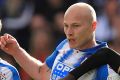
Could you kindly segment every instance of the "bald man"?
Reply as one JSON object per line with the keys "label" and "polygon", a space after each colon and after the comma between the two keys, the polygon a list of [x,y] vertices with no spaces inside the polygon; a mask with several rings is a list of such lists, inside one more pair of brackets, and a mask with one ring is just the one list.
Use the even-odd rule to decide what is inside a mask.
{"label": "bald man", "polygon": [[[32,77],[36,80],[58,80],[68,75],[68,73],[77,67],[90,56],[94,54],[98,49],[105,47],[107,47],[107,44],[104,42],[100,42],[95,40],[96,19],[96,14],[93,8],[89,5],[85,3],[77,3],[70,6],[65,13],[64,18],[64,31],[67,38],[59,44],[52,54],[48,57],[44,63],[41,62],[32,57],[22,48],[21,48],[16,39],[12,36],[8,34],[3,35],[1,38],[1,43],[0,45],[2,50],[9,54],[13,56],[20,66]],[[110,69],[107,65],[104,65],[97,69],[91,71],[87,73],[78,79],[79,80],[107,80],[111,79],[120,80],[117,78],[119,78],[117,74]],[[46,75],[50,75],[50,79],[48,76]]]}

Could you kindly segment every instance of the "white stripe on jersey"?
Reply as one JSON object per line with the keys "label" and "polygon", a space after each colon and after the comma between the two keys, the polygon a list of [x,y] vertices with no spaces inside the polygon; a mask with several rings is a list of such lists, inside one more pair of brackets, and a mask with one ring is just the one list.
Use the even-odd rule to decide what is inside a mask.
{"label": "white stripe on jersey", "polygon": [[18,73],[15,67],[10,64],[7,62],[1,59],[0,60],[0,80],[14,80],[13,75],[13,73],[16,73],[11,71],[13,70],[10,69],[10,67],[13,68],[14,72],[15,70],[17,74],[14,76],[18,76],[17,79],[17,80],[21,80],[18,78],[20,78]]}

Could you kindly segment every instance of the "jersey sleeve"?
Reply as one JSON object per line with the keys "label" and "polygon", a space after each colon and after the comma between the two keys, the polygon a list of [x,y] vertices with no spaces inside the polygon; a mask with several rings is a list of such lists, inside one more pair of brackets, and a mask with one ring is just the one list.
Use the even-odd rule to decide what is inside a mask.
{"label": "jersey sleeve", "polygon": [[46,59],[46,63],[49,68],[52,69],[53,64],[55,59],[59,52],[58,52],[64,45],[67,41],[67,39],[64,40],[58,45],[53,53]]}
{"label": "jersey sleeve", "polygon": [[1,76],[0,74],[0,80],[1,80],[1,78],[7,80],[21,80],[18,72],[16,68],[7,62],[3,60],[1,60],[0,65],[1,71],[0,69]]}
{"label": "jersey sleeve", "polygon": [[53,64],[55,59],[58,54],[58,51],[56,50],[46,59],[46,63],[49,68],[52,69]]}
{"label": "jersey sleeve", "polygon": [[13,76],[13,80],[21,80],[20,77],[20,76],[17,69],[13,66],[9,66],[9,68],[12,72],[13,74],[12,78]]}

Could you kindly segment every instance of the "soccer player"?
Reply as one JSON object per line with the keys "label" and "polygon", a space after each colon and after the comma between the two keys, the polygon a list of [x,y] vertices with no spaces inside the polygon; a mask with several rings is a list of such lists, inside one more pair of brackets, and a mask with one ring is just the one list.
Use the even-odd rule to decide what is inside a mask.
{"label": "soccer player", "polygon": [[[20,46],[17,41],[14,37],[8,34],[1,36],[1,43],[0,45],[2,50],[11,55],[12,55],[22,68],[32,77],[36,80],[48,80],[48,77],[45,75],[48,74],[50,75],[50,80],[58,80],[68,75],[68,73],[77,67],[90,56],[94,54],[95,52],[101,48],[106,47],[107,47],[107,44],[103,42],[96,41],[95,38],[95,31],[97,22],[96,19],[96,14],[94,9],[89,5],[85,3],[75,3],[69,7],[65,13],[64,18],[64,31],[67,38],[58,45],[58,46],[51,55],[47,58],[45,62],[43,64],[42,62],[37,60],[31,56],[21,47]],[[117,80],[118,80],[119,76],[111,69],[110,69],[108,65],[104,65],[85,74],[77,80],[108,80],[109,78],[113,78]]]}
{"label": "soccer player", "polygon": [[69,75],[68,75],[64,78],[59,80],[76,80],[84,74],[89,71],[95,68],[97,68],[103,65],[108,64],[109,64],[112,69],[117,73],[120,75],[120,54],[119,54],[113,50],[108,48],[102,48],[98,50],[95,54],[91,56],[78,67],[74,69],[74,70],[69,73]]}
{"label": "soccer player", "polygon": [[[20,77],[18,72],[17,69],[6,61],[1,58],[0,59],[0,80],[20,80]],[[2,25],[0,20],[0,30],[1,32]]]}

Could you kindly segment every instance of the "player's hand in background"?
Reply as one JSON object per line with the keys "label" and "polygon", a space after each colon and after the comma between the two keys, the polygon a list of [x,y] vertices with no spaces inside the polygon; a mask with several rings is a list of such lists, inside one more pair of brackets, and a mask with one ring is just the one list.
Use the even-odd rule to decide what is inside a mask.
{"label": "player's hand in background", "polygon": [[20,48],[19,44],[15,38],[9,34],[4,34],[4,35],[0,37],[0,48],[5,52],[13,56],[18,52],[20,51],[21,47]]}

